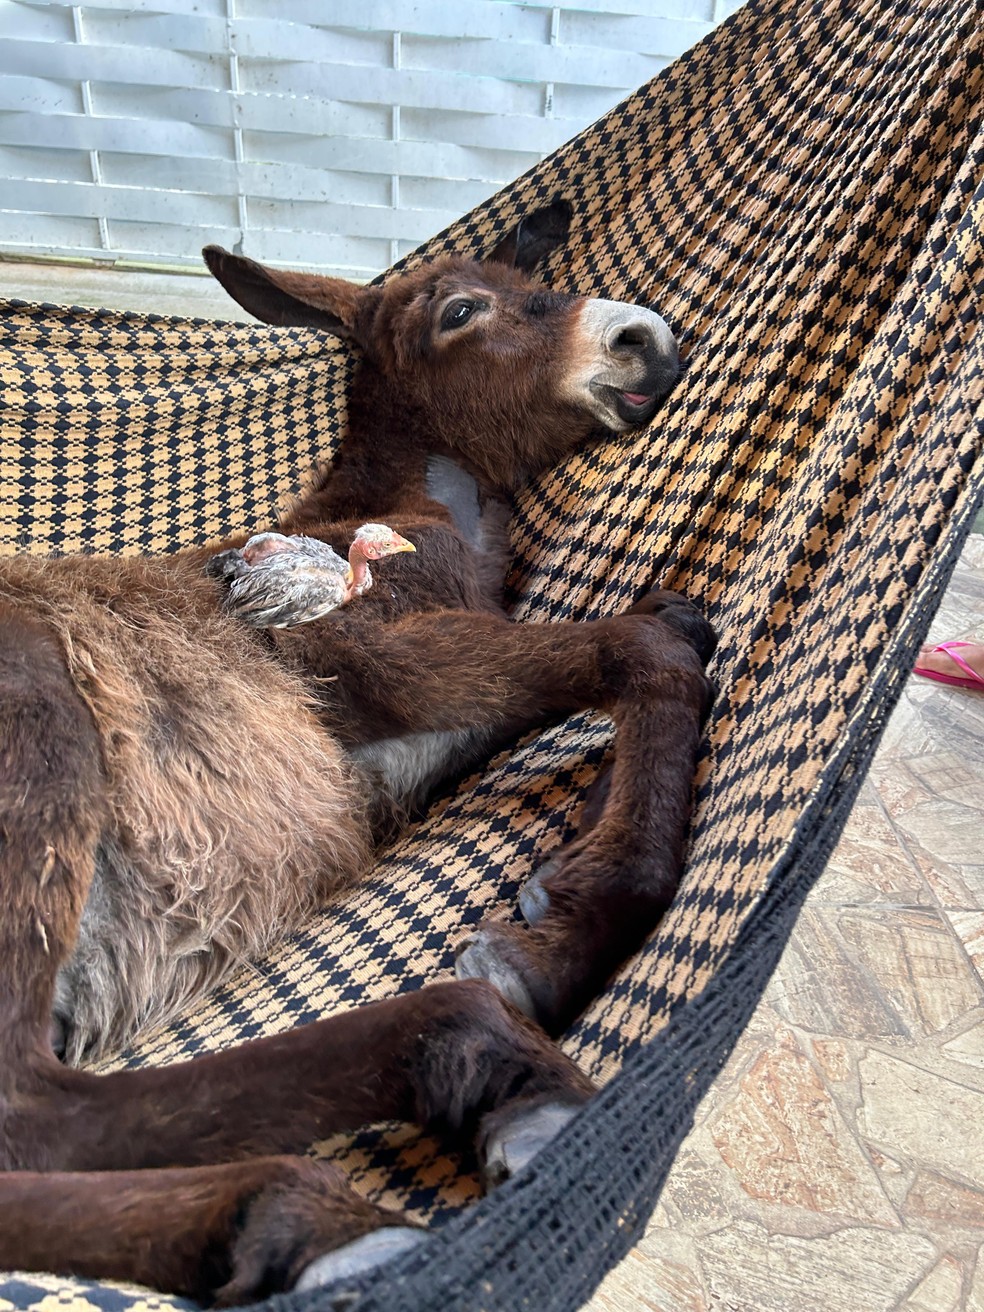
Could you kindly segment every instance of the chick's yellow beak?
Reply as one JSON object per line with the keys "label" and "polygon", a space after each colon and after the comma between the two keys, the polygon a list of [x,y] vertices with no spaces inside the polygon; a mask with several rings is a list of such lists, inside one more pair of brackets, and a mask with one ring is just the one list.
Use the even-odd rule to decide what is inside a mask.
{"label": "chick's yellow beak", "polygon": [[409,552],[416,552],[416,547],[411,542],[394,532],[390,542],[387,546],[388,553]]}

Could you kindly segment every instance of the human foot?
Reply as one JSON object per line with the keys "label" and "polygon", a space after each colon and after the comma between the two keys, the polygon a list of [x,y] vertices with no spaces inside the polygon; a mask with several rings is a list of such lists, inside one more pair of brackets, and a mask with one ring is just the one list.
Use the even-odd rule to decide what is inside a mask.
{"label": "human foot", "polygon": [[921,649],[914,668],[914,673],[941,682],[970,689],[984,691],[984,642],[970,641],[951,641],[936,645],[928,644]]}

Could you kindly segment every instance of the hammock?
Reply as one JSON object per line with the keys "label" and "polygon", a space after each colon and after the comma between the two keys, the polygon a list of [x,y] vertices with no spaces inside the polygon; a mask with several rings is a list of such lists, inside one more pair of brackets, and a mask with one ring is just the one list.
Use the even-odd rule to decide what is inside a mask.
{"label": "hammock", "polygon": [[[722,638],[712,670],[720,688],[700,766],[687,870],[678,898],[657,931],[565,1038],[566,1049],[605,1088],[528,1172],[473,1207],[477,1183],[435,1143],[393,1126],[327,1145],[368,1194],[433,1221],[429,1242],[364,1283],[352,1309],[400,1312],[576,1308],[640,1236],[694,1109],[754,1008],[807,891],[829,854],[969,528],[984,481],[980,414],[983,347],[975,311],[982,292],[981,5],[955,0],[754,0],[670,69],[538,167],[414,255],[487,251],[522,214],[562,194],[574,204],[573,236],[546,273],[553,285],[587,295],[653,302],[677,330],[690,367],[651,433],[578,455],[525,492],[514,507],[511,600],[517,618],[584,619],[620,611],[654,578],[700,599]],[[6,405],[0,500],[0,551],[166,551],[268,521],[342,432],[351,362],[342,347],[311,332],[7,303],[3,308],[0,367]],[[522,878],[572,832],[572,818],[611,741],[608,722],[588,714],[531,737],[439,802],[404,840],[383,855],[371,877],[255,972],[243,975],[183,1023],[149,1037],[121,1061],[136,1065],[184,1058],[449,975],[454,941],[489,910],[510,916]],[[145,1293],[33,1275],[0,1277],[0,1308],[34,1306],[56,1291],[60,1308],[145,1309]],[[289,1298],[292,1309],[336,1307],[331,1290]]]}

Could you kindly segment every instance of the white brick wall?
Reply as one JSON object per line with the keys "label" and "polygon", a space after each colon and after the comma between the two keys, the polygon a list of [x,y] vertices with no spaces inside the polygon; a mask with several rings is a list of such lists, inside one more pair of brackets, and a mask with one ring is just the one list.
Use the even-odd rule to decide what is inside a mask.
{"label": "white brick wall", "polygon": [[195,266],[203,243],[216,241],[259,259],[368,278],[531,166],[665,66],[737,7],[741,0],[578,0],[563,4],[493,0],[101,0],[99,7],[35,0],[0,0],[0,254],[67,255]]}

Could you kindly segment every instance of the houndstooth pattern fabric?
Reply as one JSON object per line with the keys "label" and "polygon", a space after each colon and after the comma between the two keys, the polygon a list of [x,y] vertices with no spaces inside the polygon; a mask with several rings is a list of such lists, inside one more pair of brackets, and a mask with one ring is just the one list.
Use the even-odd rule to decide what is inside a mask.
{"label": "houndstooth pattern fabric", "polygon": [[[578,454],[524,492],[515,505],[510,599],[519,620],[582,619],[621,612],[655,582],[699,599],[721,638],[711,672],[721,689],[705,735],[686,873],[677,899],[657,931],[565,1038],[566,1049],[617,1096],[620,1068],[730,962],[744,925],[821,818],[829,788],[851,772],[859,738],[896,695],[915,629],[927,623],[947,527],[981,491],[982,103],[982,6],[962,0],[768,0],[749,5],[670,69],[532,172],[411,257],[410,264],[447,249],[482,254],[524,213],[562,194],[575,208],[570,242],[552,257],[546,280],[564,290],[655,305],[679,335],[687,373],[647,432]],[[5,392],[0,549],[165,551],[269,520],[341,433],[350,362],[333,341],[309,332],[7,305],[0,330],[0,378]],[[304,932],[171,1029],[149,1036],[119,1062],[136,1065],[177,1060],[449,976],[455,942],[485,915],[513,916],[518,885],[571,831],[583,793],[611,748],[606,718],[587,714],[530,737],[437,803],[407,837],[382,855],[368,881],[314,919]],[[340,1160],[368,1195],[437,1219],[476,1196],[476,1181],[432,1141],[393,1126],[317,1149]],[[0,1279],[0,1307],[143,1308],[139,1298],[93,1284]]]}
{"label": "houndstooth pattern fabric", "polygon": [[0,472],[0,553],[161,552],[223,536],[245,524],[269,522],[311,482],[313,467],[329,453],[343,426],[351,360],[338,343],[311,334],[163,317],[5,302],[0,310],[0,381],[4,410]]}

